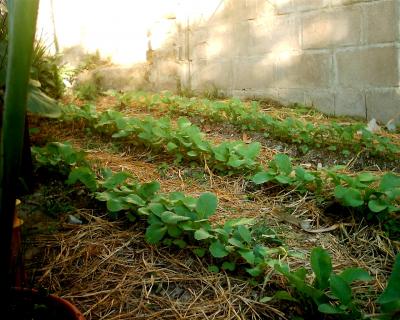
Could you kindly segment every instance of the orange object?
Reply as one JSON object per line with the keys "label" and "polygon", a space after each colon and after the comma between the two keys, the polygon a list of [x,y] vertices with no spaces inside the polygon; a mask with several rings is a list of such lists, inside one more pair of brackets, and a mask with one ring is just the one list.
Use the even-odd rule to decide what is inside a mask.
{"label": "orange object", "polygon": [[14,286],[21,286],[25,279],[25,275],[21,250],[22,238],[22,232],[21,228],[24,221],[18,217],[17,212],[17,208],[21,202],[18,198],[16,201],[16,205],[13,226],[12,240],[11,247],[11,263],[10,268]]}

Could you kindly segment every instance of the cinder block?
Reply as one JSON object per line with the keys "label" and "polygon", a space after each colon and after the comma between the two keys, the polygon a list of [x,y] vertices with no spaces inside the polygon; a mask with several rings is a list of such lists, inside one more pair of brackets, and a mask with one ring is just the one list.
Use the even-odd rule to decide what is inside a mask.
{"label": "cinder block", "polygon": [[[191,31],[190,34],[189,51],[190,59],[206,59],[207,57],[208,39],[208,32],[207,28],[198,28]],[[182,48],[186,49],[187,51],[187,46],[185,42],[185,37],[183,37],[183,41]],[[181,57],[181,59],[184,58],[188,59],[186,57]]]}
{"label": "cinder block", "polygon": [[271,3],[276,11],[276,13],[280,15],[285,14],[302,11],[312,10],[324,8],[328,6],[331,0],[270,0],[267,2]]}
{"label": "cinder block", "polygon": [[147,64],[143,63],[144,64],[136,64],[135,66],[131,67],[113,66],[101,67],[88,72],[89,73],[84,73],[78,78],[76,82],[77,84],[87,82],[98,82],[102,90],[114,89],[115,90],[145,90],[150,88],[150,83],[146,79],[145,75],[148,73],[149,69]]}
{"label": "cinder block", "polygon": [[233,38],[234,30],[234,24],[230,24],[226,23],[227,24],[221,24],[209,27],[208,33],[207,44],[207,59],[214,59],[223,56],[227,56],[232,57],[232,48],[234,48]]}
{"label": "cinder block", "polygon": [[[182,66],[185,72],[184,76],[188,77],[181,82],[186,84],[184,85],[187,87],[191,86],[194,89],[200,87],[203,81],[204,83],[202,74],[204,69],[207,68],[207,60],[203,59],[199,60],[195,60],[190,63],[190,67],[188,63],[183,63]],[[190,68],[190,73],[189,71]],[[190,81],[190,86],[189,84]]]}
{"label": "cinder block", "polygon": [[398,56],[399,52],[397,48],[393,46],[388,47],[366,48],[361,49],[349,50],[336,53],[337,68],[339,84],[344,87],[358,88],[371,86],[382,87],[398,86],[399,82],[398,71]]}
{"label": "cinder block", "polygon": [[269,2],[272,6],[274,9],[276,14],[280,15],[289,13],[294,11],[293,5],[291,0],[269,0]]}
{"label": "cinder block", "polygon": [[387,123],[389,120],[394,119],[397,124],[400,124],[400,89],[396,89],[388,88],[390,89],[370,90],[366,93],[366,98],[367,116],[369,120],[374,118],[383,123]]}
{"label": "cinder block", "polygon": [[246,56],[246,58],[249,54],[250,37],[249,34],[249,22],[246,20],[247,21],[243,21],[235,23],[234,26],[232,38],[232,47],[228,49],[232,55],[232,56],[236,57],[237,56]]}
{"label": "cinder block", "polygon": [[304,90],[302,89],[278,89],[278,100],[284,103],[298,103],[303,104],[305,103],[304,96]]}
{"label": "cinder block", "polygon": [[335,96],[335,115],[338,116],[345,116],[343,115],[358,117],[366,118],[366,114],[365,95],[362,90],[350,89],[337,89]]}
{"label": "cinder block", "polygon": [[258,55],[271,52],[294,50],[300,50],[300,23],[296,17],[288,16],[277,16],[267,19],[249,21],[249,46],[248,51],[249,55]]}
{"label": "cinder block", "polygon": [[330,90],[308,90],[304,92],[305,100],[304,104],[307,106],[311,106],[320,111],[326,114],[333,115],[334,113],[334,104],[335,102],[334,97],[334,93]]}
{"label": "cinder block", "polygon": [[228,90],[231,96],[243,99],[263,99],[267,98],[274,99],[278,100],[278,91],[275,89],[265,88],[267,89],[258,90],[248,89],[250,90],[244,89],[246,90]]}
{"label": "cinder block", "polygon": [[396,12],[396,4],[393,0],[391,1],[380,1],[367,6],[365,6],[366,10],[366,16],[367,20],[366,29],[366,39],[368,43],[375,43],[392,42],[396,40],[397,36],[399,20],[399,15],[397,10]]}
{"label": "cinder block", "polygon": [[330,2],[329,0],[296,0],[294,1],[293,2],[293,6],[296,11],[302,11],[309,10],[320,9],[324,8],[328,6]]}
{"label": "cinder block", "polygon": [[302,45],[303,49],[307,49],[324,48],[338,46],[356,45],[361,43],[362,16],[360,7],[346,7],[344,8],[340,8],[329,11],[314,11],[310,13],[303,14],[302,19],[302,35],[303,41]]}
{"label": "cinder block", "polygon": [[260,89],[272,86],[274,83],[274,72],[275,74],[274,60],[272,56],[266,56],[262,57],[245,59],[238,59],[234,60],[234,70],[233,89],[237,90],[248,89]]}
{"label": "cinder block", "polygon": [[214,61],[208,61],[199,68],[192,70],[194,71],[191,77],[192,81],[192,88],[200,90],[207,87],[214,86],[219,89],[227,89],[232,87],[232,81],[233,75],[232,68],[232,64],[230,60],[216,60]]}
{"label": "cinder block", "polygon": [[330,53],[312,53],[296,54],[284,53],[278,58],[277,65],[277,77],[276,86],[279,88],[326,88],[330,86],[332,82],[332,57]]}
{"label": "cinder block", "polygon": [[351,5],[363,2],[370,2],[375,0],[331,0],[331,5],[334,6]]}

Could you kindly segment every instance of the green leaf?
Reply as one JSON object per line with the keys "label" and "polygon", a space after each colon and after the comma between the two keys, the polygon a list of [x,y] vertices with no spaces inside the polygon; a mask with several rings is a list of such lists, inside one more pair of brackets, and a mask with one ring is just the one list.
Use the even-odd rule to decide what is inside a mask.
{"label": "green leaf", "polygon": [[125,202],[133,204],[141,207],[146,205],[146,203],[142,198],[135,194],[130,194],[122,198],[126,201]]}
{"label": "green leaf", "polygon": [[292,179],[288,176],[280,175],[276,175],[278,176],[275,176],[276,181],[277,181],[282,184],[290,184],[292,183]]}
{"label": "green leaf", "polygon": [[196,199],[192,197],[187,197],[182,200],[182,201],[185,206],[190,209],[195,209],[197,204],[197,199]]}
{"label": "green leaf", "polygon": [[228,161],[227,164],[227,165],[232,167],[234,168],[238,168],[243,165],[246,161],[243,159],[236,159],[236,157],[235,156],[231,156]]}
{"label": "green leaf", "polygon": [[341,303],[342,304],[347,306],[352,300],[352,294],[351,289],[348,283],[343,279],[341,277],[334,274],[331,274],[330,279],[330,286],[331,292],[334,296],[338,298]]}
{"label": "green leaf", "polygon": [[174,238],[179,238],[182,234],[183,231],[177,226],[175,225],[169,225],[167,226],[168,230],[167,230],[169,235]]}
{"label": "green leaf", "polygon": [[286,291],[279,290],[271,297],[264,297],[260,299],[261,304],[262,303],[265,303],[274,300],[280,300],[297,302],[298,300],[294,298]]}
{"label": "green leaf", "polygon": [[206,249],[202,248],[196,248],[192,250],[198,257],[203,257],[205,255],[206,251]]}
{"label": "green leaf", "polygon": [[267,296],[263,297],[259,300],[261,304],[262,303],[266,303],[269,302],[273,300],[273,297],[270,297]]}
{"label": "green leaf", "polygon": [[182,239],[176,239],[171,242],[176,245],[181,249],[183,249],[187,247],[187,243]]}
{"label": "green leaf", "polygon": [[260,276],[263,272],[264,271],[262,267],[258,265],[252,268],[247,268],[245,269],[247,273],[249,273],[251,276],[256,277]]}
{"label": "green leaf", "polygon": [[377,301],[381,306],[382,311],[391,313],[394,312],[400,312],[400,254],[397,254],[391,275],[390,275],[387,286],[383,293],[380,296]]}
{"label": "green leaf", "polygon": [[128,209],[127,205],[123,202],[121,198],[112,198],[107,201],[107,209],[112,212],[117,212],[119,211]]}
{"label": "green leaf", "polygon": [[252,242],[252,238],[251,234],[249,230],[246,226],[242,225],[238,226],[238,231],[241,237],[246,243],[250,244]]}
{"label": "green leaf", "polygon": [[96,177],[94,173],[90,168],[86,167],[77,167],[79,168],[74,168],[70,173],[68,178],[66,182],[68,185],[74,184],[78,181],[79,181],[85,185],[89,190],[93,192],[97,190],[97,182]]}
{"label": "green leaf", "polygon": [[344,312],[344,311],[337,307],[329,304],[321,304],[318,306],[318,310],[322,313],[329,314],[343,314]]}
{"label": "green leaf", "polygon": [[196,230],[194,234],[194,238],[197,240],[202,240],[213,237],[210,233],[202,228],[197,230]]}
{"label": "green leaf", "polygon": [[151,225],[147,227],[145,235],[146,240],[151,244],[155,244],[159,242],[163,238],[167,231],[167,227],[166,225],[156,224],[151,224]]}
{"label": "green leaf", "polygon": [[180,117],[177,122],[178,123],[178,127],[182,129],[185,128],[190,127],[192,124],[188,119],[184,117]]}
{"label": "green leaf", "polygon": [[296,177],[299,179],[306,182],[310,182],[315,180],[315,176],[307,171],[301,167],[298,167],[295,169]]}
{"label": "green leaf", "polygon": [[238,219],[233,219],[226,221],[225,226],[230,227],[235,227],[241,225],[252,225],[255,223],[255,219],[253,218],[236,218]]}
{"label": "green leaf", "polygon": [[51,118],[57,118],[61,116],[61,109],[57,101],[53,99],[48,96],[38,88],[32,85],[29,85],[28,97],[27,104],[28,110],[33,113],[39,114],[39,115]]}
{"label": "green leaf", "polygon": [[225,270],[234,271],[236,268],[236,264],[234,262],[228,261],[224,261],[222,265],[222,269]]}
{"label": "green leaf", "polygon": [[202,193],[197,201],[196,210],[202,218],[207,218],[213,214],[216,210],[218,201],[216,196],[212,193]]}
{"label": "green leaf", "polygon": [[174,225],[180,222],[190,220],[190,219],[191,218],[178,215],[170,211],[164,211],[164,212],[160,214],[160,217],[163,222],[167,224],[174,224]]}
{"label": "green leaf", "polygon": [[400,176],[398,176],[392,173],[386,173],[382,178],[378,190],[382,192],[389,191],[396,188],[400,188]]}
{"label": "green leaf", "polygon": [[142,184],[137,191],[138,195],[147,200],[149,200],[153,197],[155,193],[159,191],[160,187],[160,183],[157,181],[153,181],[151,182]]}
{"label": "green leaf", "polygon": [[280,172],[284,173],[287,175],[289,175],[291,173],[292,169],[291,161],[289,157],[285,154],[277,154],[273,159],[274,162],[275,160],[276,165]]}
{"label": "green leaf", "polygon": [[381,212],[388,208],[390,204],[389,202],[383,199],[373,199],[368,202],[368,206],[371,211],[376,213]]}
{"label": "green leaf", "polygon": [[194,151],[191,151],[187,152],[187,155],[191,157],[197,157],[198,155],[198,153]]}
{"label": "green leaf", "polygon": [[167,145],[167,151],[171,152],[172,151],[178,148],[178,147],[175,143],[171,142],[170,141]]}
{"label": "green leaf", "polygon": [[253,251],[251,250],[240,250],[238,251],[244,260],[245,259],[249,264],[253,265],[255,261],[255,256]]}
{"label": "green leaf", "polygon": [[361,192],[358,190],[354,188],[346,188],[340,185],[339,185],[335,187],[334,191],[335,197],[341,201],[345,206],[356,207],[358,207],[364,204],[364,200],[362,198]]}
{"label": "green leaf", "polygon": [[213,257],[218,258],[222,258],[228,255],[229,253],[226,249],[224,245],[218,240],[214,242],[209,246],[209,250]]}
{"label": "green leaf", "polygon": [[347,268],[339,275],[343,280],[350,284],[355,281],[370,281],[373,279],[368,273],[368,272],[363,269],[359,268]]}
{"label": "green leaf", "polygon": [[208,268],[208,272],[209,271],[213,273],[218,273],[219,271],[219,270],[218,266],[214,265],[210,265],[212,266],[208,266],[207,270]]}
{"label": "green leaf", "polygon": [[279,290],[273,295],[273,299],[280,300],[290,301],[297,302],[298,300],[293,297],[286,291]]}
{"label": "green leaf", "polygon": [[331,274],[332,270],[331,258],[327,251],[319,247],[317,247],[312,250],[311,255],[311,266],[313,271],[316,276],[317,288],[322,290],[328,287],[329,284],[328,281]]}
{"label": "green leaf", "polygon": [[172,211],[179,215],[188,217],[192,220],[196,220],[197,218],[197,214],[189,209],[188,207],[181,203],[177,203],[173,208]]}
{"label": "green leaf", "polygon": [[365,172],[358,174],[357,177],[360,182],[372,182],[376,180],[376,176],[375,176],[372,174],[368,172]]}
{"label": "green leaf", "polygon": [[241,248],[245,248],[244,244],[238,239],[236,238],[229,238],[228,241],[228,243],[236,247]]}
{"label": "green leaf", "polygon": [[261,171],[263,172],[259,172],[253,176],[251,180],[256,184],[262,184],[270,181],[275,177],[269,173],[265,171]]}
{"label": "green leaf", "polygon": [[162,213],[166,211],[166,208],[160,203],[152,203],[147,207],[149,208],[151,212],[160,217]]}
{"label": "green leaf", "polygon": [[132,175],[129,173],[124,171],[120,171],[120,172],[114,174],[106,179],[103,183],[103,187],[108,189],[112,189],[116,187],[121,184]]}

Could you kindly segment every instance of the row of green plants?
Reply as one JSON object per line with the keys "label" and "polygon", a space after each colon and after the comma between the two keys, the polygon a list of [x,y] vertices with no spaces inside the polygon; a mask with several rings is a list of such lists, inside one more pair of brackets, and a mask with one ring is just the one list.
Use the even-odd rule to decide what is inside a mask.
{"label": "row of green plants", "polygon": [[400,176],[396,175],[392,172],[388,172],[380,176],[369,172],[363,172],[351,175],[341,172],[341,167],[337,166],[332,168],[328,168],[318,171],[313,171],[307,170],[300,166],[294,166],[289,157],[285,154],[277,154],[268,164],[268,168],[265,168],[253,175],[251,179],[255,184],[260,185],[271,183],[290,186],[301,193],[309,192],[313,192],[321,201],[333,199],[338,202],[344,207],[351,208],[356,215],[365,217],[368,220],[374,222],[380,222],[391,238],[396,238],[400,233],[399,201],[400,197]]}
{"label": "row of green plants", "polygon": [[239,141],[233,141],[223,142],[215,146],[210,142],[205,139],[200,129],[185,118],[178,119],[176,126],[166,117],[159,119],[148,117],[142,119],[131,117],[126,117],[120,112],[113,110],[108,110],[99,114],[93,105],[86,105],[81,108],[73,105],[63,107],[63,120],[71,121],[84,120],[89,127],[99,133],[134,144],[138,144],[150,147],[155,150],[163,151],[175,156],[177,163],[184,161],[206,163],[210,168],[221,173],[228,174],[252,172],[256,170],[259,166],[257,159],[261,148],[260,144],[256,142],[249,144]]}
{"label": "row of green plants", "polygon": [[339,319],[396,319],[400,311],[400,255],[397,256],[387,287],[377,300],[380,310],[379,314],[367,315],[362,312],[360,296],[352,291],[353,283],[366,282],[373,280],[365,270],[358,268],[348,268],[338,274],[333,271],[331,257],[327,251],[319,247],[313,249],[311,253],[311,271],[304,268],[293,270],[282,260],[289,251],[281,247],[269,247],[256,243],[253,234],[254,219],[243,218],[228,220],[222,225],[212,226],[209,219],[217,210],[218,198],[213,193],[203,193],[197,198],[191,197],[179,192],[164,194],[159,192],[160,186],[158,182],[153,182],[140,184],[127,172],[114,173],[108,169],[100,169],[96,174],[85,159],[84,153],[75,151],[70,144],[51,143],[41,148],[35,146],[32,150],[39,167],[49,168],[68,176],[66,183],[72,185],[80,182],[89,189],[97,200],[105,202],[108,210],[114,218],[124,214],[131,222],[141,218],[147,221],[145,237],[148,243],[170,245],[191,249],[198,257],[207,257],[212,263],[208,269],[213,272],[223,270],[245,276],[241,271],[245,270],[254,283],[264,283],[268,280],[265,276],[267,270],[273,270],[286,278],[292,290],[281,290],[270,296],[261,298],[260,302],[266,303],[272,300],[287,300],[301,305],[308,314],[325,314],[334,315]]}
{"label": "row of green plants", "polygon": [[312,192],[321,199],[330,200],[334,199],[345,207],[352,208],[358,216],[363,216],[372,221],[381,223],[391,238],[400,234],[400,223],[398,213],[400,209],[398,202],[400,195],[400,177],[390,172],[383,175],[378,175],[366,172],[350,175],[341,172],[342,167],[338,166],[317,171],[307,170],[300,166],[294,166],[288,156],[284,154],[277,154],[265,167],[257,160],[260,150],[260,145],[257,141],[247,145],[240,141],[223,142],[215,146],[204,137],[200,129],[185,118],[179,118],[175,127],[168,118],[157,119],[150,117],[142,119],[126,117],[121,113],[113,110],[97,113],[93,105],[86,105],[81,108],[72,105],[64,107],[63,119],[71,121],[83,119],[89,127],[96,131],[133,144],[142,144],[159,151],[163,151],[175,156],[177,162],[186,161],[191,162],[206,163],[209,168],[219,173],[226,174],[244,174],[257,185],[274,184],[294,188],[301,193]]}
{"label": "row of green plants", "polygon": [[219,101],[206,99],[190,98],[174,95],[168,92],[161,94],[154,94],[143,92],[129,92],[123,93],[111,92],[117,98],[120,106],[127,106],[133,102],[139,103],[149,108],[167,107],[168,112],[174,115],[178,114],[196,118],[201,118],[211,122],[222,123],[230,123],[242,130],[263,132],[266,137],[270,136],[279,140],[296,144],[301,152],[307,153],[309,149],[318,148],[326,148],[332,151],[340,150],[346,155],[352,152],[357,152],[364,150],[373,156],[383,156],[393,160],[400,155],[400,145],[395,143],[388,137],[370,132],[363,123],[351,124],[341,124],[334,122],[327,124],[316,124],[302,120],[292,116],[281,119],[262,111],[258,102],[245,103],[235,98],[225,101]]}

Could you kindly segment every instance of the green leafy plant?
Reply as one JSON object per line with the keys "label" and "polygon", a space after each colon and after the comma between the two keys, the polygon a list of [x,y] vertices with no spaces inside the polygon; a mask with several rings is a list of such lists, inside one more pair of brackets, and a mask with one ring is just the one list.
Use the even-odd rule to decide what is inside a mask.
{"label": "green leafy plant", "polygon": [[96,80],[79,83],[75,88],[76,95],[79,99],[93,101],[91,100],[95,100],[101,91],[98,81],[95,79]]}
{"label": "green leafy plant", "polygon": [[246,171],[252,171],[258,168],[259,164],[256,160],[260,151],[260,144],[256,142],[249,144],[237,141],[228,142],[224,142],[216,146],[204,139],[203,135],[199,128],[191,123],[188,119],[184,118],[178,119],[176,128],[172,125],[170,119],[165,117],[160,119],[155,119],[151,117],[147,117],[143,119],[124,117],[122,113],[112,110],[110,110],[97,114],[93,106],[88,106],[81,108],[70,105],[64,109],[63,119],[67,121],[80,119],[85,120],[90,127],[100,133],[105,134],[117,139],[135,144],[140,144],[151,147],[156,150],[161,150],[174,155],[178,163],[183,161],[206,162],[208,166],[222,173],[229,174]]}
{"label": "green leafy plant", "polygon": [[389,278],[387,286],[383,293],[380,296],[377,301],[381,308],[382,315],[378,318],[384,320],[391,320],[398,319],[400,315],[400,253],[396,257],[391,276]]}
{"label": "green leafy plant", "polygon": [[317,247],[312,250],[311,255],[311,267],[315,277],[315,281],[311,284],[307,279],[307,269],[301,268],[292,272],[287,265],[276,265],[275,269],[284,275],[300,297],[303,302],[309,303],[310,299],[317,308],[319,312],[327,314],[339,315],[348,319],[362,319],[361,313],[355,302],[351,288],[351,284],[355,281],[368,281],[373,280],[365,270],[358,268],[350,268],[346,269],[339,274],[335,274],[332,270],[332,264],[330,255],[324,249]]}
{"label": "green leafy plant", "polygon": [[113,174],[110,170],[104,169],[102,173],[104,180],[99,182],[100,187],[106,190],[96,193],[96,200],[105,201],[107,205],[107,209],[116,217],[119,212],[124,212],[130,221],[135,221],[137,216],[137,210],[150,202],[160,187],[158,182],[153,182],[140,185],[137,181],[131,179],[131,175],[125,172],[121,172]]}
{"label": "green leafy plant", "polygon": [[[381,177],[371,173],[362,173],[352,176],[340,172],[340,167],[329,168],[318,171],[311,171],[298,166],[293,166],[289,157],[284,154],[278,154],[263,168],[257,159],[261,146],[257,141],[249,144],[239,141],[223,142],[215,146],[209,141],[204,139],[202,132],[186,118],[179,118],[175,128],[169,118],[156,119],[149,117],[142,119],[126,117],[121,113],[113,110],[109,110],[98,114],[93,106],[87,106],[83,108],[68,106],[64,111],[63,119],[68,120],[83,119],[91,129],[124,142],[146,145],[154,150],[166,152],[175,156],[177,162],[187,161],[207,164],[210,169],[222,174],[250,174],[250,179],[256,184],[274,183],[287,187],[295,188],[299,193],[312,192],[321,197],[329,199],[333,197],[343,206],[356,209],[362,215],[366,217],[371,221],[377,221],[383,224],[391,237],[400,232],[400,223],[394,214],[400,210],[398,203],[400,190],[397,186],[400,177],[391,173],[387,173]],[[380,187],[375,187],[382,183]]]}
{"label": "green leafy plant", "polygon": [[[129,220],[134,221],[138,218],[145,218],[148,224],[145,237],[150,244],[174,245],[182,249],[188,247],[201,258],[208,254],[214,262],[209,267],[210,272],[217,272],[221,269],[228,271],[244,269],[254,281],[262,280],[265,271],[272,268],[284,276],[295,291],[294,294],[282,290],[278,291],[271,297],[261,297],[261,303],[279,299],[301,304],[308,312],[314,315],[319,313],[326,314],[342,319],[361,319],[365,317],[351,288],[354,282],[367,282],[372,279],[365,270],[358,268],[348,268],[337,274],[333,272],[331,257],[326,250],[318,247],[311,251],[311,262],[312,276],[304,267],[291,271],[289,267],[280,260],[281,248],[270,248],[256,243],[253,231],[254,220],[246,218],[227,220],[223,226],[212,226],[208,218],[216,212],[218,201],[213,193],[203,193],[197,198],[186,196],[182,193],[159,194],[159,185],[156,181],[140,185],[129,173],[123,172],[114,173],[104,168],[98,178],[88,166],[76,167],[76,161],[70,161],[68,156],[56,161],[40,161],[41,166],[59,166],[63,161],[71,169],[67,183],[73,184],[79,181],[90,189],[98,200],[106,202],[109,211],[114,217],[123,212]],[[387,287],[378,300],[382,312],[374,317],[380,319],[396,319],[400,310],[398,288],[400,269],[400,255],[398,255]],[[47,155],[52,151],[57,154],[51,158],[60,159],[58,148],[36,148],[37,155],[43,152]],[[288,174],[290,167],[286,158],[279,164],[274,167]],[[386,188],[397,185],[397,181],[387,177],[383,184]],[[365,177],[358,177],[358,181],[371,180]],[[285,249],[283,254],[289,254]]]}
{"label": "green leafy plant", "polygon": [[85,153],[81,151],[76,151],[70,143],[51,142],[44,147],[32,147],[31,149],[36,161],[38,166],[52,167],[59,171],[63,174],[66,175],[70,173],[71,168],[84,166],[88,165],[85,159]]}
{"label": "green leafy plant", "polygon": [[[27,110],[33,113],[52,118],[60,117],[61,113],[58,103],[52,97],[58,98],[62,93],[62,82],[59,76],[57,58],[47,54],[47,48],[39,38],[35,43],[32,55],[32,61],[30,71],[30,79],[28,89]],[[4,4],[1,18],[5,21],[1,24],[0,43],[0,89],[0,96],[4,95],[3,89],[5,88],[7,75],[8,47],[9,38],[8,35],[9,29],[7,21],[8,19],[8,11]]]}
{"label": "green leafy plant", "polygon": [[[176,96],[166,92],[156,101],[158,108],[164,107],[167,113],[184,115],[203,119],[207,121],[219,123],[228,122],[242,130],[262,132],[268,136],[298,145],[299,150],[305,153],[311,148],[326,148],[332,151],[342,150],[343,154],[364,150],[375,156],[384,156],[390,159],[396,158],[400,152],[400,146],[387,137],[368,131],[363,124],[357,124],[345,125],[336,123],[316,125],[290,116],[284,119],[280,119],[261,111],[259,104],[254,101],[249,104],[244,103],[238,99],[231,99],[227,101],[217,101],[206,99],[191,98]],[[154,94],[142,92],[137,93],[130,93],[133,100],[146,106]]]}
{"label": "green leafy plant", "polygon": [[60,64],[59,57],[50,53],[49,46],[42,38],[38,38],[35,42],[34,46],[33,55],[32,65],[31,70],[31,78],[37,80],[41,86],[40,86],[44,93],[48,96],[56,99],[62,97],[64,90],[64,85],[61,76],[59,64]]}

